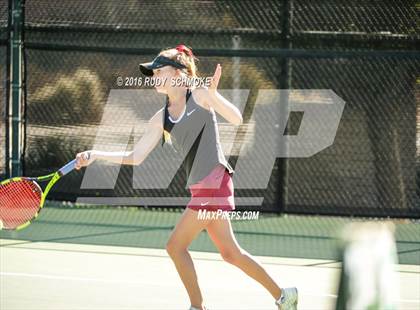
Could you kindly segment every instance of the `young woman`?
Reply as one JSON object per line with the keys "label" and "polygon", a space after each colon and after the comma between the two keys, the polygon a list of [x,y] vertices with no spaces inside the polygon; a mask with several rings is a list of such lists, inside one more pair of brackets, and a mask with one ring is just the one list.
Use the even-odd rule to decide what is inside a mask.
{"label": "young woman", "polygon": [[232,176],[234,171],[225,158],[220,144],[216,116],[216,112],[232,124],[239,125],[243,122],[240,111],[230,102],[218,93],[217,89],[222,70],[218,64],[209,86],[192,89],[185,86],[187,84],[175,85],[170,82],[178,78],[196,78],[195,58],[191,49],[183,45],[173,48],[162,50],[152,62],[140,65],[140,70],[146,75],[167,82],[155,88],[159,93],[166,94],[166,105],[151,118],[147,130],[131,152],[106,152],[91,150],[77,154],[76,170],[98,159],[118,163],[133,165],[140,165],[161,139],[185,153],[189,188],[192,197],[170,236],[165,249],[171,258],[188,293],[191,305],[190,310],[206,309],[198,283],[197,276],[192,259],[188,251],[190,244],[205,228],[224,260],[236,266],[265,287],[274,298],[278,309],[296,309],[298,296],[296,288],[281,288],[252,256],[240,247],[235,237],[228,217],[204,219],[198,217],[199,210],[215,211],[219,209],[230,211],[235,209]]}

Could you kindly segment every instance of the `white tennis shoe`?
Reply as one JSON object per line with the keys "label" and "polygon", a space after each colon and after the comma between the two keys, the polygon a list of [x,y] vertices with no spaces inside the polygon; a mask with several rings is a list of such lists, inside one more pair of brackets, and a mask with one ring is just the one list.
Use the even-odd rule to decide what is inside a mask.
{"label": "white tennis shoe", "polygon": [[282,288],[282,293],[281,297],[274,303],[278,306],[278,310],[297,310],[298,296],[298,291],[296,287],[292,287],[290,288]]}
{"label": "white tennis shoe", "polygon": [[[293,288],[282,288],[282,293],[281,297],[274,303],[278,306],[278,310],[297,310],[298,296],[298,291],[296,287],[291,287]],[[191,306],[189,310],[199,310],[198,308],[194,307]]]}

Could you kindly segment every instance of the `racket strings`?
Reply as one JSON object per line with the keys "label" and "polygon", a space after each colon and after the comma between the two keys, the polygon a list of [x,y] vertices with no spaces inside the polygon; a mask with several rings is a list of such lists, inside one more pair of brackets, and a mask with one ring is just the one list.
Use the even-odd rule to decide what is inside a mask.
{"label": "racket strings", "polygon": [[13,229],[31,220],[35,216],[38,211],[40,204],[42,193],[42,191],[38,185],[34,181],[23,179],[15,181],[11,181],[5,184],[0,185],[0,218],[2,225],[5,229]]}

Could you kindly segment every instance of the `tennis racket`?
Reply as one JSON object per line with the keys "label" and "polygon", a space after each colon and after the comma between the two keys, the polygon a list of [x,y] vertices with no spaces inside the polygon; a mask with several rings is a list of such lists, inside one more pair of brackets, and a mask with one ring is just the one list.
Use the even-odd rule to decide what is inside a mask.
{"label": "tennis racket", "polygon": [[[64,166],[57,171],[48,175],[37,177],[16,177],[0,182],[0,229],[9,230],[19,230],[24,228],[31,224],[38,216],[44,204],[46,197],[53,186],[60,178],[72,171],[75,167],[76,159],[75,159]],[[38,182],[45,182],[49,181],[45,188],[43,192]]]}

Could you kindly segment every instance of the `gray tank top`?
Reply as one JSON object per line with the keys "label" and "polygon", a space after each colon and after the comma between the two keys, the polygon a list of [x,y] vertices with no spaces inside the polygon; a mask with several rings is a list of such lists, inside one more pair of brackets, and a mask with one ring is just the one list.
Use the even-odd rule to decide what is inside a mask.
{"label": "gray tank top", "polygon": [[166,143],[171,145],[184,156],[187,176],[187,186],[197,183],[208,175],[217,164],[223,164],[230,174],[234,174],[234,170],[225,158],[220,142],[217,121],[215,113],[213,109],[207,110],[196,103],[192,95],[192,91],[187,88],[185,112],[176,120],[172,120],[168,111],[168,96],[163,114],[164,130],[162,140],[162,146]]}

